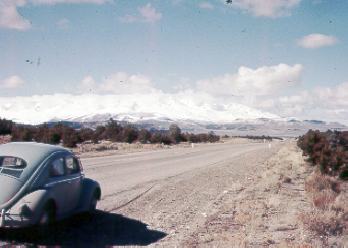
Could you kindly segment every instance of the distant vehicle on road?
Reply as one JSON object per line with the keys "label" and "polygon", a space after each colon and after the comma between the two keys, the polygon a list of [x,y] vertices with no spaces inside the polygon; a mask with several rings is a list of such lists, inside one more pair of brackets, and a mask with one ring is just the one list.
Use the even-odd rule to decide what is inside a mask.
{"label": "distant vehicle on road", "polygon": [[85,178],[82,172],[82,167],[80,161],[76,158],[72,152],[62,147],[32,142],[16,142],[0,145],[0,227],[21,227],[30,226],[38,224],[46,225],[62,219],[67,218],[77,213],[95,211],[97,203],[101,196],[101,191],[99,183],[91,179]]}

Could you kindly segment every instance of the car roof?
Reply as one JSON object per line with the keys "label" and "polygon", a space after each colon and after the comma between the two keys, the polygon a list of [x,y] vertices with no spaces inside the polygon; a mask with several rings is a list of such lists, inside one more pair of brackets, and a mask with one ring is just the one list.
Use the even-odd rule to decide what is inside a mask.
{"label": "car roof", "polygon": [[60,146],[57,146],[40,143],[32,142],[13,142],[1,145],[0,146],[0,156],[7,156],[18,157],[26,161],[28,170],[34,169],[38,166],[49,156],[53,153],[58,152],[67,152],[71,153],[71,151]]}

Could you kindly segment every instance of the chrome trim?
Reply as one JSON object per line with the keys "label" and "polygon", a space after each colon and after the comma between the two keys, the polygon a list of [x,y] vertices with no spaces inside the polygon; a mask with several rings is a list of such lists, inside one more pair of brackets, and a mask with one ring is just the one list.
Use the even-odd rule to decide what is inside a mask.
{"label": "chrome trim", "polygon": [[5,209],[2,209],[1,212],[1,216],[0,227],[3,227],[4,226],[5,218]]}
{"label": "chrome trim", "polygon": [[30,187],[31,187],[36,184],[39,179],[41,176],[44,170],[48,167],[48,163],[50,160],[51,159],[58,155],[62,153],[63,154],[66,152],[64,151],[55,151],[44,159],[37,168],[30,178],[31,180]]}
{"label": "chrome trim", "polygon": [[43,186],[48,187],[53,186],[53,185],[65,182],[68,182],[74,180],[79,179],[83,176],[81,175],[78,176],[73,178],[65,179],[61,180],[48,183],[47,183]]}

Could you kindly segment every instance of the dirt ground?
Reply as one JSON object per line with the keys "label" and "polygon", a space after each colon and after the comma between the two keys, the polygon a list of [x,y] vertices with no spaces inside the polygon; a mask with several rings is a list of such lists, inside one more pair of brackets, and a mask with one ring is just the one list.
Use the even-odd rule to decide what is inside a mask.
{"label": "dirt ground", "polygon": [[[118,155],[133,153],[148,151],[153,151],[166,149],[187,148],[195,147],[201,143],[194,144],[187,142],[182,142],[178,144],[169,145],[161,144],[143,144],[138,142],[129,144],[125,143],[106,141],[102,141],[98,144],[88,143],[78,144],[76,148],[73,148],[74,153],[78,155],[82,158],[99,157]],[[234,144],[238,144],[259,143],[263,141],[258,140],[254,140],[242,138],[223,138],[217,143],[221,143],[228,142]]]}
{"label": "dirt ground", "polygon": [[7,143],[11,141],[11,136],[9,135],[0,135],[0,144],[3,144]]}
{"label": "dirt ground", "polygon": [[[218,144],[202,144],[195,147],[173,147],[159,151],[155,150],[137,152],[131,149],[129,154],[118,153],[108,156],[95,156],[83,158],[86,176],[96,179],[102,184],[103,195],[96,214],[88,218],[75,217],[54,226],[52,231],[22,230],[6,232],[0,232],[0,244],[14,244],[60,246],[98,247],[147,245],[157,247],[297,247],[301,248],[318,247],[332,247],[345,248],[348,243],[347,232],[333,237],[323,237],[312,232],[304,224],[303,215],[313,212],[314,207],[311,195],[305,191],[305,181],[313,175],[313,168],[307,165],[294,139],[281,142],[264,143],[242,140],[234,140]],[[340,201],[344,209],[347,192],[343,192],[335,199]]]}
{"label": "dirt ground", "polygon": [[[182,176],[171,178],[158,185],[145,195],[118,211],[124,215],[147,223],[149,229],[160,231],[167,234],[164,238],[152,245],[157,246],[176,247],[325,247],[321,239],[305,229],[299,217],[303,213],[311,209],[311,202],[304,189],[304,180],[312,172],[305,164],[301,152],[297,147],[294,140],[282,144],[275,145],[267,152],[257,152],[252,155],[246,153],[228,164],[222,162],[211,167],[193,171]],[[335,247],[344,247],[344,237]]]}

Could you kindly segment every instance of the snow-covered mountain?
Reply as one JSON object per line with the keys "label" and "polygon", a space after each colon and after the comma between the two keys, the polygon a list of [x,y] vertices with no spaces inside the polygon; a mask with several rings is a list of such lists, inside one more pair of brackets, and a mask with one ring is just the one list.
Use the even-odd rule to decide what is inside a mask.
{"label": "snow-covered mountain", "polygon": [[61,94],[24,97],[0,98],[0,118],[6,118],[23,124],[40,124],[45,122],[70,121],[72,125],[89,127],[94,128],[99,125],[105,124],[110,118],[127,123],[131,122],[141,128],[167,129],[173,123],[178,124],[182,130],[192,132],[206,132],[213,131],[219,134],[242,135],[298,136],[304,133],[309,129],[319,129],[324,131],[328,129],[346,130],[346,127],[338,123],[328,123],[317,120],[300,120],[294,117],[282,118],[278,116],[223,99],[215,98],[209,95],[196,93],[187,93],[168,94],[157,92],[152,94],[122,95],[77,95]]}
{"label": "snow-covered mountain", "polygon": [[108,120],[111,117],[118,120],[134,122],[150,120],[163,121],[167,120],[182,121],[189,120],[201,122],[228,123],[238,120],[250,120],[262,118],[273,119],[280,119],[277,115],[265,112],[239,104],[221,99],[214,98],[207,94],[187,93],[167,94],[157,92],[153,94],[111,95],[77,95],[63,94],[47,95],[24,97],[4,97],[0,98],[0,117],[10,119],[20,123],[31,124],[38,124],[53,120],[66,120],[83,122]]}

